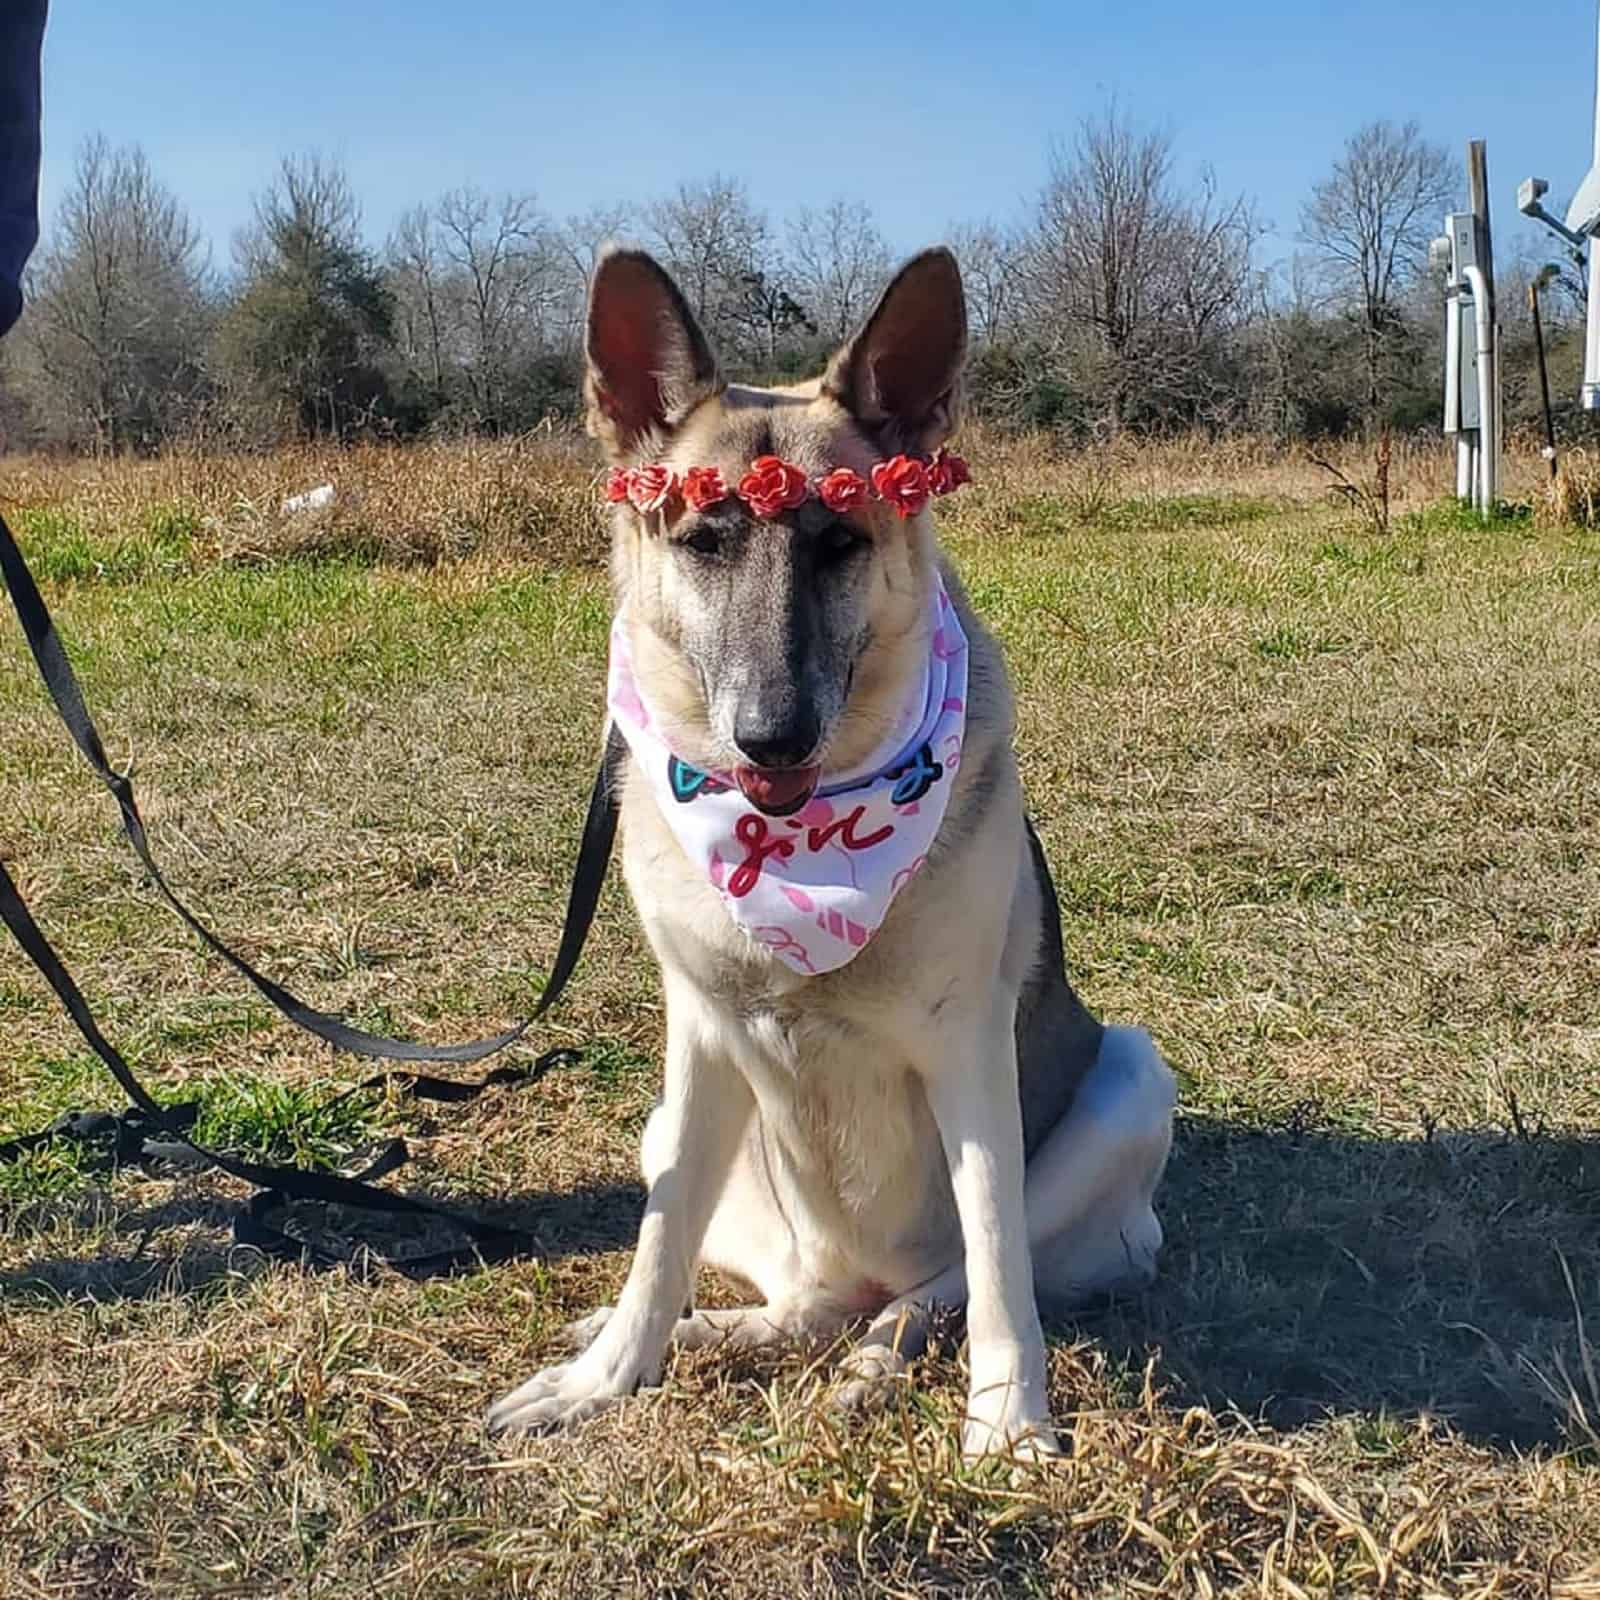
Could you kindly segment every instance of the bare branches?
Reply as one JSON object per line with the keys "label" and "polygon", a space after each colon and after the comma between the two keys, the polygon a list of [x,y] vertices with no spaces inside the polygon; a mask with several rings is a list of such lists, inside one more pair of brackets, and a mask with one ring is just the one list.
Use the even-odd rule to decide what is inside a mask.
{"label": "bare branches", "polygon": [[1350,137],[1328,176],[1317,185],[1301,214],[1301,237],[1318,256],[1338,303],[1359,318],[1364,331],[1369,409],[1376,414],[1393,379],[1386,369],[1387,343],[1399,320],[1399,296],[1424,268],[1428,244],[1459,187],[1453,166],[1445,149],[1423,139],[1416,124],[1369,123]]}
{"label": "bare branches", "polygon": [[969,328],[976,343],[987,343],[1014,336],[1018,331],[1020,250],[1016,240],[990,219],[979,223],[954,225],[948,232],[948,241],[960,262],[967,298]]}
{"label": "bare branches", "polygon": [[40,411],[69,442],[105,450],[151,445],[174,426],[197,384],[207,324],[205,257],[196,231],[177,199],[158,182],[139,147],[115,148],[98,135],[80,148],[72,180],[29,284],[30,311],[23,325],[25,379]]}
{"label": "bare branches", "polygon": [[1374,449],[1374,472],[1371,481],[1353,479],[1336,464],[1314,452],[1308,452],[1308,460],[1330,475],[1329,493],[1357,514],[1367,531],[1380,536],[1387,535],[1390,530],[1391,512],[1390,473],[1392,462],[1391,434],[1385,429],[1378,434]]}
{"label": "bare branches", "polygon": [[[515,432],[578,411],[586,288],[600,246],[614,238],[645,243],[676,277],[732,378],[780,382],[812,375],[868,315],[900,252],[932,237],[885,241],[869,202],[847,195],[770,217],[741,180],[713,172],[643,204],[597,204],[558,223],[528,194],[459,188],[404,211],[375,253],[352,185],[338,164],[312,154],[281,161],[234,244],[232,275],[213,280],[193,227],[137,150],[116,151],[92,140],[33,275],[28,313],[6,352],[0,407],[8,432],[55,444],[152,447],[204,416],[248,439],[354,430]],[[1111,439],[1120,433],[1253,427],[1304,439],[1366,428],[1426,426],[1436,411],[1439,305],[1420,263],[1455,186],[1450,161],[1411,124],[1373,123],[1353,135],[1300,214],[1307,254],[1292,276],[1257,269],[1262,227],[1249,196],[1227,191],[1164,130],[1144,128],[1114,107],[1085,121],[1049,154],[1047,176],[1024,216],[949,227],[964,276],[971,336],[966,391],[970,412],[997,421]],[[1508,402],[1519,404],[1523,334],[1507,316]],[[1570,326],[1551,318],[1555,370],[1574,358]]]}
{"label": "bare branches", "polygon": [[772,255],[767,215],[753,206],[741,182],[715,174],[706,179],[680,185],[671,195],[647,206],[641,215],[647,234],[677,281],[714,346],[725,351],[740,342],[746,276],[762,272]]}
{"label": "bare branches", "polygon": [[1083,123],[1072,146],[1057,149],[1018,263],[1018,283],[1031,328],[1054,365],[1082,398],[1085,422],[1114,434],[1127,424],[1208,421],[1213,391],[1215,344],[1250,313],[1253,250],[1261,230],[1246,198],[1223,199],[1210,173],[1203,174],[1197,190],[1186,191],[1175,182],[1172,140],[1166,133],[1140,131],[1114,111]]}
{"label": "bare branches", "polygon": [[803,207],[788,223],[789,275],[800,301],[807,307],[816,332],[832,344],[842,343],[862,322],[888,280],[893,264],[889,251],[875,225],[869,208],[864,203],[836,200],[820,211]]}

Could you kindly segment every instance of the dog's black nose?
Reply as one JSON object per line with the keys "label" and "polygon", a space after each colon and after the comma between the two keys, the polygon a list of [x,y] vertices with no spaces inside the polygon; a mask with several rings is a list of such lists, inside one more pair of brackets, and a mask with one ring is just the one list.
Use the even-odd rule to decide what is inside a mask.
{"label": "dog's black nose", "polygon": [[755,766],[768,769],[780,769],[804,765],[815,751],[821,730],[814,717],[804,717],[779,726],[735,724],[734,739],[739,749]]}

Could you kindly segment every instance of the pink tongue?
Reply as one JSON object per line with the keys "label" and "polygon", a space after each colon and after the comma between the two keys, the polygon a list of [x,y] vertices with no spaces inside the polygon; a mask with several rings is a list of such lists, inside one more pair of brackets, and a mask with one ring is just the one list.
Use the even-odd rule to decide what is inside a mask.
{"label": "pink tongue", "polygon": [[734,776],[742,793],[756,808],[769,813],[785,813],[799,807],[813,792],[820,776],[820,768],[816,766],[776,769],[739,766],[734,769]]}

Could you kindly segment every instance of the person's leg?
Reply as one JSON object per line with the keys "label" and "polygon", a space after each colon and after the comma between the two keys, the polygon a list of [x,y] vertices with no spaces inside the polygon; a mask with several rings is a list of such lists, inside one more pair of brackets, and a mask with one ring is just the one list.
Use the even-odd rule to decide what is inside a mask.
{"label": "person's leg", "polygon": [[23,269],[38,239],[38,190],[41,149],[41,52],[48,0],[4,0],[0,5],[0,337],[14,325],[22,309],[21,282]]}

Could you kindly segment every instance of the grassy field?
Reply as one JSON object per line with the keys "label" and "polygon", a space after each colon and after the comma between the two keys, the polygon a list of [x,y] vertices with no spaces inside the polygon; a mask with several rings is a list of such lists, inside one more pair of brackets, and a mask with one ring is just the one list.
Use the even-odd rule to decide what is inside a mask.
{"label": "grassy field", "polygon": [[[90,1172],[66,1149],[0,1169],[0,1595],[55,1597],[586,1595],[1600,1595],[1600,720],[1600,536],[1520,520],[1483,530],[1436,506],[1444,459],[1408,457],[1392,533],[1365,532],[1294,458],[1192,446],[1086,460],[977,440],[978,485],[950,504],[947,538],[1019,681],[1024,777],[1058,882],[1074,979],[1103,1017],[1147,1023],[1184,1080],[1161,1280],[1144,1296],[1051,1322],[1054,1399],[1070,1453],[1045,1470],[959,1465],[963,1351],[953,1334],[879,1415],[841,1420],[826,1406],[827,1352],[681,1358],[663,1386],[568,1437],[508,1445],[484,1439],[482,1407],[549,1357],[560,1325],[616,1292],[640,1209],[634,1148],[658,1078],[660,992],[620,884],[612,882],[578,984],[531,1046],[581,1045],[582,1065],[436,1114],[375,1093],[320,1109],[364,1071],[291,1031],[199,949],[142,882],[105,799],[54,723],[15,627],[0,625],[0,853],[128,1056],[167,1097],[203,1097],[205,1132],[228,1147],[319,1160],[404,1132],[416,1157],[395,1182],[527,1227],[538,1257],[422,1284],[383,1270],[300,1271],[230,1244],[238,1187],[212,1176]],[[118,762],[133,759],[158,850],[180,887],[274,976],[367,1025],[457,1039],[526,1013],[552,954],[601,716],[607,597],[588,453],[558,440],[507,445],[132,465],[13,463],[0,495],[50,598]],[[118,1097],[17,950],[0,944],[0,1137]],[[342,489],[333,515],[282,522],[278,497],[329,477]]]}

